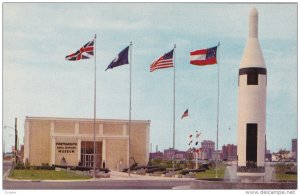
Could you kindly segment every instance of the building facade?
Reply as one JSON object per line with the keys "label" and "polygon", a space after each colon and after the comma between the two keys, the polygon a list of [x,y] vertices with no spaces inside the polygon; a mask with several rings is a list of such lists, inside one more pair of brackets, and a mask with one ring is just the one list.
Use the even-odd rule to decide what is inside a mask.
{"label": "building facade", "polygon": [[158,151],[157,152],[151,153],[150,154],[150,159],[157,159],[158,158],[163,159],[163,157],[164,157],[162,152]]}
{"label": "building facade", "polygon": [[187,157],[187,152],[185,151],[180,151],[176,149],[170,148],[169,149],[165,149],[163,153],[163,156],[165,160],[172,160],[173,158],[173,156],[174,154],[174,158],[177,160],[185,160]]}
{"label": "building facade", "polygon": [[210,140],[205,140],[201,142],[201,159],[212,159],[213,157],[213,155],[215,151],[215,142],[214,142]]}
{"label": "building facade", "polygon": [[[129,133],[129,120],[124,120],[96,119],[95,124],[95,133],[94,130],[94,119],[62,118],[40,117],[26,117],[25,124],[24,155],[24,162],[28,162],[32,165],[40,166],[43,162],[52,165],[61,165],[93,167],[96,162],[96,168],[100,168],[104,167],[113,170],[117,170],[121,167],[127,167],[133,163],[130,160],[132,156],[140,165],[147,165],[149,158],[149,141],[150,121],[142,120],[132,120],[130,124],[130,136]],[[94,160],[94,132],[95,134],[95,158]]]}
{"label": "building facade", "polygon": [[226,144],[228,145],[223,145],[222,148],[222,157],[224,160],[233,161],[237,160],[237,145],[231,144]]}
{"label": "building facade", "polygon": [[297,139],[292,139],[292,150],[294,162],[295,160],[297,163]]}

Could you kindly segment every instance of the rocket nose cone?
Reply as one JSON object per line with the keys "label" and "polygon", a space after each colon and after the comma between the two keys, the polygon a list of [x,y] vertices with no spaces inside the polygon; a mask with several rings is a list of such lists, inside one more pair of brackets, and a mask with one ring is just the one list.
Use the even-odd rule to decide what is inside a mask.
{"label": "rocket nose cone", "polygon": [[258,16],[258,12],[256,8],[254,7],[253,7],[250,12],[250,16],[254,16],[257,17]]}
{"label": "rocket nose cone", "polygon": [[254,7],[253,7],[250,12],[249,17],[249,37],[258,38],[258,12],[256,8]]}

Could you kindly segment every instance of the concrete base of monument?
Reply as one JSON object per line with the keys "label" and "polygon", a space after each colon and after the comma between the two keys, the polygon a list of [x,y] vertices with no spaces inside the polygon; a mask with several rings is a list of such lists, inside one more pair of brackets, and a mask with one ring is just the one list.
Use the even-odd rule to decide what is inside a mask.
{"label": "concrete base of monument", "polygon": [[[240,182],[245,183],[260,183],[265,182],[264,179],[266,174],[264,172],[262,173],[253,173],[241,172],[237,172],[236,174],[240,181]],[[268,184],[271,181],[267,181]]]}

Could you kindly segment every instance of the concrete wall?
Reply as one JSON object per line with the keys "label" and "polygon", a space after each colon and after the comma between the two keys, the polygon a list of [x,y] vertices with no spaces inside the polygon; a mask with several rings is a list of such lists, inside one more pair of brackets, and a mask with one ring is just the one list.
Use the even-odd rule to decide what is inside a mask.
{"label": "concrete wall", "polygon": [[[134,158],[139,165],[145,165],[148,163],[149,157],[149,138],[147,138],[148,134],[147,135],[148,124],[133,124],[132,126],[131,124],[131,129],[130,133],[131,137],[130,144],[130,156],[134,157]],[[146,133],[145,131],[146,129]]]}
{"label": "concrete wall", "polygon": [[[76,138],[58,138],[56,139],[55,140],[55,164],[57,165],[61,165],[61,161],[63,157],[65,158],[67,165],[76,166],[78,165],[78,160],[77,158],[78,152],[80,149],[80,147],[78,147],[77,140]],[[76,144],[76,146],[72,145],[68,146],[69,145],[58,145],[59,143],[70,144]],[[64,150],[64,152],[59,152],[59,150]],[[60,146],[63,149],[59,149]],[[75,149],[70,149],[72,148],[77,148]]]}
{"label": "concrete wall", "polygon": [[117,170],[117,164],[120,163],[125,164],[127,168],[128,148],[128,140],[107,139],[106,139],[106,152],[107,150],[106,157],[106,167],[113,170]]}
{"label": "concrete wall", "polygon": [[29,123],[29,127],[30,131],[29,132],[30,142],[29,144],[30,164],[39,166],[43,163],[49,163],[50,161],[50,121],[35,121],[31,120]]}

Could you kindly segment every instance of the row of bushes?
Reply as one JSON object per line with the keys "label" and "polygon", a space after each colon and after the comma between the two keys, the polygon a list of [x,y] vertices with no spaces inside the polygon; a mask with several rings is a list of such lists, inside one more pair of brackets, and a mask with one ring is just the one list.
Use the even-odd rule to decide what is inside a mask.
{"label": "row of bushes", "polygon": [[26,164],[19,162],[15,167],[15,169],[22,170],[55,170],[55,166],[53,165],[51,166],[47,163],[42,163],[41,166],[30,166],[30,164],[28,163],[24,163]]}

